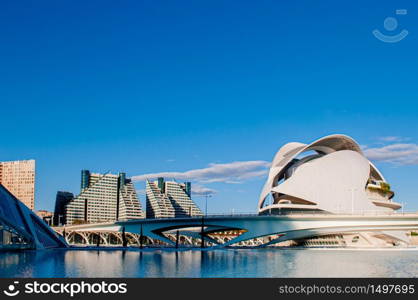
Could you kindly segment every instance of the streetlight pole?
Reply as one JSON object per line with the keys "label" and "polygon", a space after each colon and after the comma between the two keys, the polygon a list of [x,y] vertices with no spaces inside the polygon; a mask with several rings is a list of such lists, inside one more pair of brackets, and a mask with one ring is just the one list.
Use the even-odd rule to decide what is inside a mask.
{"label": "streetlight pole", "polygon": [[208,212],[207,210],[208,198],[213,196],[207,193],[205,195],[205,216],[207,216],[207,212]]}

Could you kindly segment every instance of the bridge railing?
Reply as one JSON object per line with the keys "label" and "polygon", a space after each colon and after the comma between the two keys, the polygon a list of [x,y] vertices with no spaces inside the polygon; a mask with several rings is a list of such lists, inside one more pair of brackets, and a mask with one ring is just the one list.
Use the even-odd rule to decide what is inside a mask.
{"label": "bridge railing", "polygon": [[233,212],[229,213],[213,213],[205,215],[202,216],[206,218],[215,217],[219,217],[236,216],[258,216],[258,214],[253,212]]}
{"label": "bridge railing", "polygon": [[[333,213],[326,212],[322,211],[287,211],[279,212],[281,211],[276,211],[270,214],[268,213],[262,215],[265,216],[276,215],[283,216],[290,215],[294,216],[298,215],[307,216],[312,215],[316,216],[321,215],[336,215],[340,216],[353,215],[362,215],[377,216],[381,215],[383,216],[390,215],[395,216],[414,215],[418,215],[418,211],[408,211],[394,212],[396,211],[388,212],[376,210],[355,210],[353,211],[344,211]],[[236,217],[259,216],[259,213],[249,212],[233,212],[229,213],[213,213],[202,216],[206,218],[217,217],[226,217],[231,216]]]}

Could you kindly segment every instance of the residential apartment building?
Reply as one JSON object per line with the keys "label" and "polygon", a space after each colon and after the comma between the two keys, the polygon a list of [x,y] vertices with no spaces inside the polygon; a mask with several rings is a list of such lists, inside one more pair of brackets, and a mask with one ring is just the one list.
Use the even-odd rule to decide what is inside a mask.
{"label": "residential apartment building", "polygon": [[146,212],[147,218],[170,218],[198,216],[203,216],[202,212],[196,204],[191,199],[191,182],[182,183],[178,183],[174,181],[165,181],[164,178],[158,178],[157,181],[152,182],[148,180],[146,182]]}
{"label": "residential apartment building", "polygon": [[119,220],[138,219],[145,217],[143,212],[137,195],[135,189],[131,180],[126,177],[125,173],[120,173],[117,175],[108,173],[104,174],[92,173],[87,170],[83,170],[81,176],[81,193],[76,197],[67,203],[65,211],[67,224],[84,223],[91,223],[110,222]]}

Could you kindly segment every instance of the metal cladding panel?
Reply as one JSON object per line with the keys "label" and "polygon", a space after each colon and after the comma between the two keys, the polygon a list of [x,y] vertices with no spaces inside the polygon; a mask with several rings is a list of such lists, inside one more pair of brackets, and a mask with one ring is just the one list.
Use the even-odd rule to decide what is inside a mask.
{"label": "metal cladding panel", "polygon": [[17,227],[17,229],[26,231],[28,233],[29,229],[20,211],[19,210],[19,206],[14,197],[4,186],[0,184],[0,218]]}
{"label": "metal cladding panel", "polygon": [[42,220],[8,191],[5,187],[0,184],[0,223],[6,223],[21,235],[31,240],[31,248],[59,248],[68,247],[68,246],[64,239],[61,237]]}

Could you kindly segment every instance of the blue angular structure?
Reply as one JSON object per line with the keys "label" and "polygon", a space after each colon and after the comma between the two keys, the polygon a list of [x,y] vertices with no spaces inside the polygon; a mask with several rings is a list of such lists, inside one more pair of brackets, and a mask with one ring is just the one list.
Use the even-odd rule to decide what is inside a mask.
{"label": "blue angular structure", "polygon": [[36,249],[59,248],[64,248],[68,247],[66,241],[46,224],[41,219],[14,196],[3,186],[0,183],[0,250],[5,249]]}

